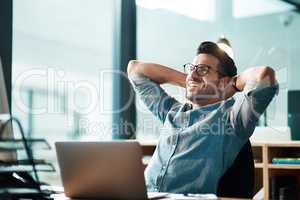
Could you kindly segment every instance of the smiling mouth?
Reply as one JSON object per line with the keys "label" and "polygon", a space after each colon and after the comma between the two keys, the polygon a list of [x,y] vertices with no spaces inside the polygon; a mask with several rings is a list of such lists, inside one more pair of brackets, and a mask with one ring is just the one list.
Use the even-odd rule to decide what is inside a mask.
{"label": "smiling mouth", "polygon": [[192,81],[188,81],[187,84],[188,87],[204,87],[207,85],[203,82],[198,82]]}

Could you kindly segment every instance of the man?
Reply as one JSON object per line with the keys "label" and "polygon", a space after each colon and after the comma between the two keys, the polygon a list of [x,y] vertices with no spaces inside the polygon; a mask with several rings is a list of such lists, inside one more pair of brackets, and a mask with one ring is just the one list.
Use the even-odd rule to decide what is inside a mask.
{"label": "man", "polygon": [[[278,86],[273,68],[267,67],[261,67],[251,68],[236,76],[236,67],[232,59],[213,42],[202,42],[197,50],[197,54],[192,64],[183,65],[186,74],[162,65],[137,61],[130,61],[127,69],[132,85],[139,96],[152,113],[162,122],[164,126],[160,133],[158,145],[148,166],[145,171],[146,184],[149,191],[171,192],[178,193],[216,193],[219,180],[233,162],[242,147],[252,134],[259,117],[264,111],[278,90]],[[168,83],[186,88],[186,97],[190,102],[182,104],[167,94],[159,85]]]}

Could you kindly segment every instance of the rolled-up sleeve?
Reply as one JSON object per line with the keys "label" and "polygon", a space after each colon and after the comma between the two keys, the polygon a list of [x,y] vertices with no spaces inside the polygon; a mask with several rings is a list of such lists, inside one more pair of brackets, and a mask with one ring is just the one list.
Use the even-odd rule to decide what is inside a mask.
{"label": "rolled-up sleeve", "polygon": [[235,102],[232,108],[231,113],[231,118],[233,126],[237,135],[240,137],[247,139],[251,136],[259,119],[261,115],[266,109],[269,104],[272,100],[274,96],[278,93],[278,89],[279,87],[277,83],[276,85],[268,86],[267,87],[258,85],[255,87],[235,95]]}
{"label": "rolled-up sleeve", "polygon": [[161,88],[159,84],[142,75],[129,75],[128,77],[132,85],[134,90],[137,94],[138,96],[146,106],[163,124],[165,120],[168,113],[174,104],[180,103],[176,100],[176,99],[170,96]]}

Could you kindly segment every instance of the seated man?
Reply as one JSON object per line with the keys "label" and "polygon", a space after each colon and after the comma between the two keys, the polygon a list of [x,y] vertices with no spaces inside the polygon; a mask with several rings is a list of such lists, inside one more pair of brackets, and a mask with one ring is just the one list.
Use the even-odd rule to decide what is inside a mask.
{"label": "seated man", "polygon": [[[127,70],[132,84],[136,92],[152,113],[162,122],[164,126],[160,133],[159,142],[151,160],[145,171],[146,184],[149,191],[171,192],[178,193],[216,193],[219,180],[233,162],[242,147],[252,134],[259,117],[263,113],[278,90],[278,86],[273,68],[267,67],[261,67],[251,68],[236,76],[236,67],[233,60],[213,42],[202,42],[198,48],[196,56],[192,63],[184,65],[185,74],[162,65],[137,61],[130,61]],[[186,88],[186,97],[190,102],[182,104],[167,94],[159,85],[164,83],[169,83]]]}

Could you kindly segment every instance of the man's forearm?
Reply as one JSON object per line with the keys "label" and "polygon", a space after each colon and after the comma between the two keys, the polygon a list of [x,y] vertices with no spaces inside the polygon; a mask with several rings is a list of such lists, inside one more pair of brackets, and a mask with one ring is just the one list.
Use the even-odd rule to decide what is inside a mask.
{"label": "man's forearm", "polygon": [[139,61],[133,60],[128,63],[127,71],[129,75],[141,75],[145,76],[154,81],[160,84],[169,83],[175,85],[182,86],[180,87],[185,87],[185,84],[186,74],[183,73],[163,65],[152,63],[147,63]]}
{"label": "man's forearm", "polygon": [[277,84],[277,81],[275,75],[275,71],[270,67],[254,67],[256,68],[252,68],[248,69],[241,74],[237,76],[236,85],[237,88],[241,91],[247,88],[248,89],[254,87],[259,84],[259,85],[266,86],[266,87],[269,86]]}

